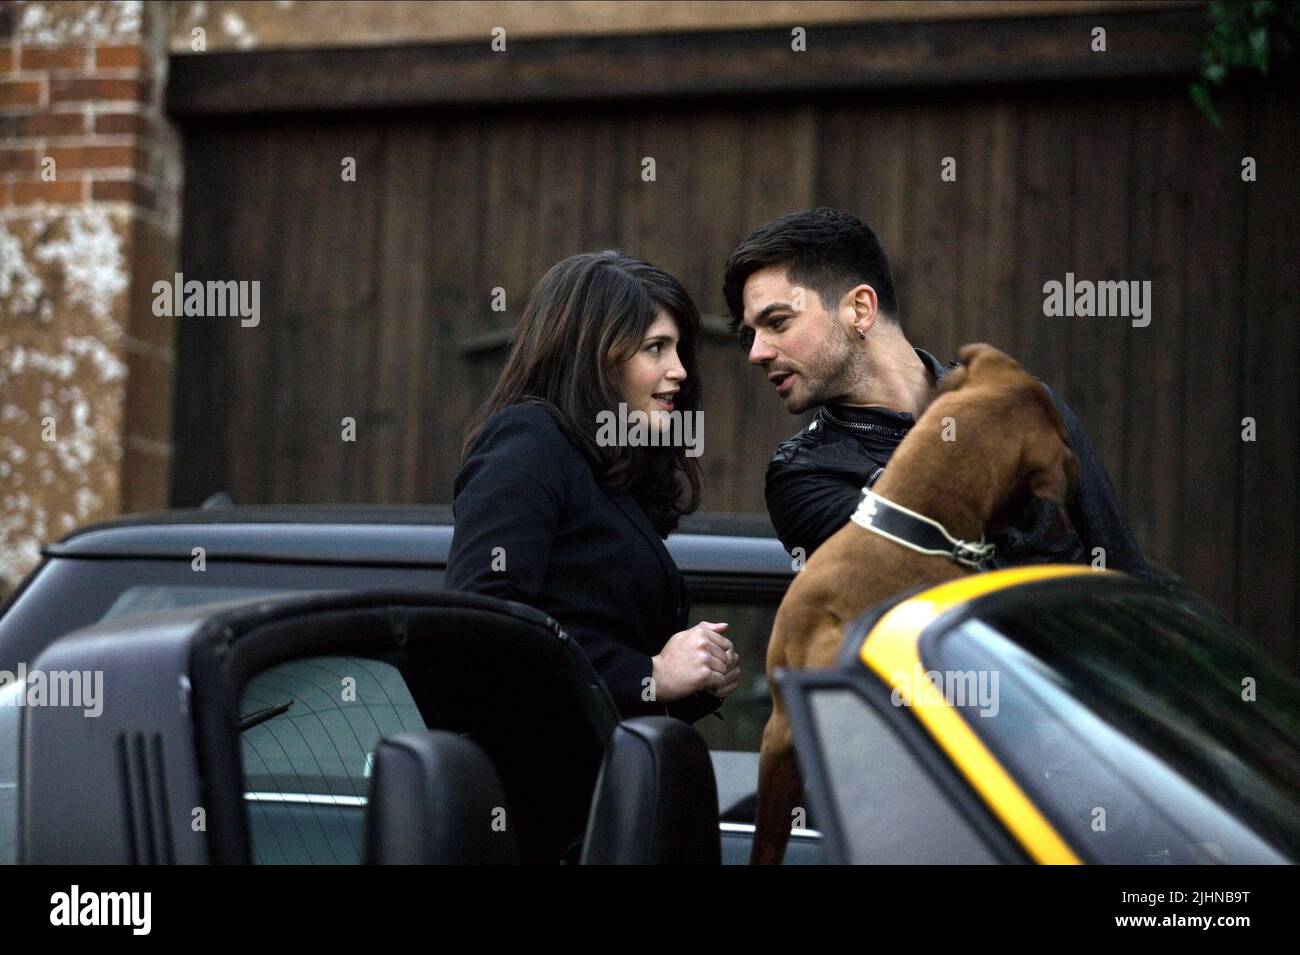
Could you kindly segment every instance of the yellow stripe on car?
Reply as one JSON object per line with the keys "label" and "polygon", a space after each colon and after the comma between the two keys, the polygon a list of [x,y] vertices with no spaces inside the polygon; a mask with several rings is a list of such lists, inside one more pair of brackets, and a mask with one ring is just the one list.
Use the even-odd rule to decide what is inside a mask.
{"label": "yellow stripe on car", "polygon": [[942,693],[928,691],[918,645],[922,633],[940,615],[971,600],[1016,586],[1049,579],[1097,573],[1089,568],[1076,565],[1041,565],[975,574],[928,589],[892,607],[869,632],[860,650],[861,661],[891,687],[895,701],[912,708],[919,720],[974,789],[1035,862],[1046,864],[1077,864],[1081,861]]}

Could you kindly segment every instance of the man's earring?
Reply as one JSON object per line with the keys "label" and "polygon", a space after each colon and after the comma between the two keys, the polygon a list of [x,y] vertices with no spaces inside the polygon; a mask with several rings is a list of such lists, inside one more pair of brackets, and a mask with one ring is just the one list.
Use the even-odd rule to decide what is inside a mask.
{"label": "man's earring", "polygon": [[865,340],[866,338],[866,334],[859,326],[857,329],[860,339]]}

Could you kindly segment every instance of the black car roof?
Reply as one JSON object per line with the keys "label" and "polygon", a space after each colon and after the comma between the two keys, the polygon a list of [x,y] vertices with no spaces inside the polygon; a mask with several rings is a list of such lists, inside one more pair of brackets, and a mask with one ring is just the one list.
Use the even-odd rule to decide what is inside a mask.
{"label": "black car roof", "polygon": [[[445,505],[245,505],[164,511],[129,515],[75,530],[43,550],[48,557],[192,559],[194,547],[204,547],[205,558],[261,561],[430,566],[446,564],[453,529],[451,508]],[[666,543],[683,571],[792,575],[790,563],[765,514],[688,514]]]}

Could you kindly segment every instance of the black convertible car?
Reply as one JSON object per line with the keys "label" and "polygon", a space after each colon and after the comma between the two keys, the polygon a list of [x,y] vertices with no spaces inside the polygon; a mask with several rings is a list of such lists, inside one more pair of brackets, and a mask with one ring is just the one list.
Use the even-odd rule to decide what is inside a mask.
{"label": "black convertible car", "polygon": [[[217,507],[132,516],[84,528],[45,548],[45,559],[0,611],[0,682],[19,671],[103,672],[102,717],[86,719],[84,709],[7,706],[18,685],[0,686],[0,861],[192,861],[238,858],[256,862],[347,863],[364,858],[366,809],[384,738],[435,726],[487,747],[504,784],[526,861],[577,860],[582,833],[566,829],[537,850],[531,813],[566,804],[584,818],[603,753],[617,745],[656,747],[660,731],[697,754],[685,790],[713,797],[690,811],[705,813],[723,862],[744,862],[749,852],[759,739],[770,705],[760,662],[772,619],[794,570],[765,519],[733,515],[694,516],[667,543],[692,590],[694,619],[730,620],[746,660],[750,686],[727,700],[723,719],[708,718],[692,730],[675,721],[631,721],[616,735],[617,714],[582,655],[546,616],[523,606],[442,592],[452,527],[446,507]],[[226,690],[238,733],[237,765],[153,762],[149,746],[162,746],[168,725],[197,760],[195,742],[219,738],[203,720],[204,689],[187,647],[217,623],[236,629],[265,618],[315,620],[327,604],[331,615],[414,614],[428,629],[418,668],[380,642],[314,641]],[[229,832],[214,792],[241,793],[239,853],[222,856],[217,832]],[[186,834],[203,818],[211,845],[193,856],[162,834],[163,816]],[[821,862],[821,834],[800,827],[787,857],[791,862]],[[619,861],[654,861],[652,843],[616,855]],[[104,777],[123,783],[122,804],[105,801]],[[104,659],[81,656],[89,647],[107,648],[122,669]],[[155,784],[167,794],[167,810],[145,798]],[[185,714],[172,711],[179,694],[195,697]],[[657,849],[681,859],[676,836]],[[85,806],[76,804],[76,778],[85,783]],[[46,823],[59,832],[46,841],[39,835]]]}
{"label": "black convertible car", "polygon": [[[721,710],[692,727],[663,717],[621,721],[585,657],[553,620],[527,606],[441,590],[451,529],[445,508],[217,508],[131,517],[83,529],[46,548],[45,560],[0,612],[0,862],[471,862],[702,863],[745,861],[751,839],[758,742],[770,706],[761,659],[774,612],[795,570],[764,520],[737,516],[696,517],[667,542],[693,593],[692,617],[730,621],[749,680]],[[841,661],[833,670],[782,675],[806,786],[787,862],[1290,862],[1300,855],[1300,718],[1297,687],[1197,600],[1110,573],[1050,566],[987,573],[899,597],[869,611],[847,632]]]}

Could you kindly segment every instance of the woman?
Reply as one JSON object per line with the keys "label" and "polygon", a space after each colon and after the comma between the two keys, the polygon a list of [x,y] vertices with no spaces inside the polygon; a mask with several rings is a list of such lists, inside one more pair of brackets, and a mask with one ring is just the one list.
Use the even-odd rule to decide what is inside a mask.
{"label": "woman", "polygon": [[447,578],[450,587],[524,602],[548,613],[583,647],[623,716],[668,714],[691,722],[715,710],[739,683],[739,659],[722,623],[702,622],[687,628],[687,588],[662,540],[698,504],[700,481],[697,459],[662,441],[611,447],[608,434],[633,430],[601,428],[611,414],[641,412],[652,426],[671,436],[672,412],[697,412],[696,351],[701,325],[698,311],[681,285],[665,272],[614,251],[574,255],[552,267],[533,290],[498,384],[467,430],[463,464],[454,481],[454,531]]}

